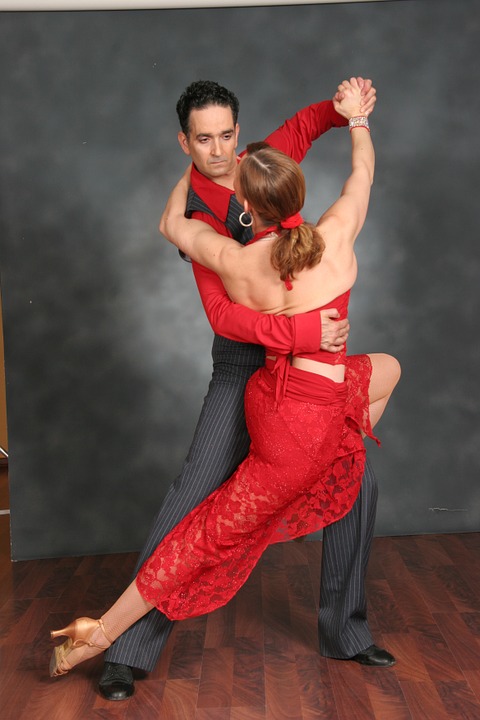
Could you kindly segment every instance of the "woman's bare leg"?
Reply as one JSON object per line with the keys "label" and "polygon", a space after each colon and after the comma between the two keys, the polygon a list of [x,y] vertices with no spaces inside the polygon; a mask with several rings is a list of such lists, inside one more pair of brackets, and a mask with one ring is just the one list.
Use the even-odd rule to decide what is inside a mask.
{"label": "woman's bare leg", "polygon": [[101,616],[102,618],[107,635],[114,641],[139,619],[152,610],[154,606],[145,600],[138,590],[135,579],[109,610]]}
{"label": "woman's bare leg", "polygon": [[374,427],[382,415],[393,391],[400,378],[401,372],[401,368],[399,362],[391,355],[380,353],[368,354],[372,364],[372,373],[369,388],[370,410],[370,417],[372,428]]}
{"label": "woman's bare leg", "polygon": [[[101,616],[102,623],[89,634],[87,638],[72,637],[72,640],[77,641],[76,645],[68,645],[65,650],[64,657],[65,658],[63,670],[68,670],[80,663],[97,655],[108,648],[117,638],[139,619],[152,610],[154,606],[146,601],[137,589],[136,583],[134,580],[109,610]],[[80,641],[88,641],[88,644],[84,644]]]}

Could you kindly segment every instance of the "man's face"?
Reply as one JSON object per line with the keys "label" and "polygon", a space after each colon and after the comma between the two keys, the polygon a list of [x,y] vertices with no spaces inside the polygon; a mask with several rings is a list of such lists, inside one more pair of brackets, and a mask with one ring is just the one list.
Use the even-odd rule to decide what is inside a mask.
{"label": "man's face", "polygon": [[198,170],[207,177],[217,182],[227,178],[233,178],[237,162],[235,151],[238,143],[239,126],[234,124],[231,108],[214,105],[211,105],[203,109],[192,110],[190,114],[190,131],[187,137],[182,131],[178,135],[179,142],[184,152],[191,157]]}

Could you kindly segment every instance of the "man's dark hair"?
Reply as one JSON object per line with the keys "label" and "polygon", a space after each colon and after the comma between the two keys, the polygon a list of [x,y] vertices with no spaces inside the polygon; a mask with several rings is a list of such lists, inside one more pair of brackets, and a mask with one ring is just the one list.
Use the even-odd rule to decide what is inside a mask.
{"label": "man's dark hair", "polygon": [[190,129],[189,124],[191,111],[195,109],[203,109],[211,105],[216,105],[231,108],[234,124],[235,126],[237,122],[239,110],[239,101],[235,95],[224,87],[213,81],[195,81],[188,86],[184,91],[177,102],[176,109],[182,131],[188,136]]}

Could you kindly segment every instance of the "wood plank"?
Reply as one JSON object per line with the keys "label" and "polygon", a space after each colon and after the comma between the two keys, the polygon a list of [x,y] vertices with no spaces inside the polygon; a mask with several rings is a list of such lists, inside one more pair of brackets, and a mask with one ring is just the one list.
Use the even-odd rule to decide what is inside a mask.
{"label": "wood plank", "polygon": [[[153,674],[136,684],[136,690],[132,698],[125,702],[115,702],[107,701],[97,694],[94,706],[97,715],[101,707],[102,713],[100,717],[110,720],[110,714],[112,705],[119,706],[125,709],[125,720],[150,720],[154,718],[168,717],[163,713],[165,689],[168,681],[163,680],[153,679]],[[188,695],[192,694],[194,699],[196,695],[196,688],[195,684],[193,688],[189,685],[178,685],[183,690],[186,686]],[[169,704],[170,701],[168,697],[165,705]],[[190,700],[187,705],[190,706]]]}
{"label": "wood plank", "polygon": [[235,599],[235,605],[236,609],[235,618],[235,637],[237,641],[240,638],[247,638],[255,641],[263,647],[264,636],[262,586],[261,563],[253,572],[248,581],[240,590]]}
{"label": "wood plank", "polygon": [[447,644],[459,667],[463,670],[475,670],[480,672],[480,640],[471,632],[469,627],[459,613],[455,614],[447,613],[449,614],[434,614],[434,618]]}
{"label": "wood plank", "polygon": [[466,681],[441,681],[435,683],[440,697],[445,707],[451,718],[462,718],[462,720],[478,720],[478,705],[474,693]]}
{"label": "wood plank", "polygon": [[418,634],[405,632],[403,633],[392,633],[384,635],[385,645],[398,661],[394,668],[395,672],[399,680],[413,680],[416,682],[428,682],[430,679],[419,645],[417,643]]}
{"label": "wood plank", "polygon": [[[229,720],[267,720],[266,708],[248,707],[235,707],[230,710]],[[201,720],[210,720],[207,716]]]}
{"label": "wood plank", "polygon": [[302,716],[304,720],[332,720],[336,718],[336,704],[329,672],[329,661],[317,654],[312,654],[297,656],[296,661]]}
{"label": "wood plank", "polygon": [[171,720],[454,720],[480,718],[480,609],[478,605],[480,534],[375,539],[367,582],[370,621],[376,643],[391,650],[399,662],[391,669],[375,669],[319,656],[316,625],[322,542],[282,543],[269,549],[233,602],[209,615],[177,623],[154,671],[137,680],[135,695],[126,702],[111,703],[99,696],[97,685],[104,661],[101,655],[85,663],[64,678],[50,679],[47,666],[53,646],[48,632],[71,621],[75,616],[99,612],[126,587],[136,560],[136,553],[11,563],[8,548],[0,548],[0,693],[2,700],[2,720],[41,720],[49,718],[124,720],[149,720],[156,717]]}
{"label": "wood plank", "polygon": [[294,653],[300,655],[309,652],[318,654],[318,636],[317,632],[318,614],[314,596],[310,573],[308,565],[286,567],[287,589],[290,612],[290,620],[292,631],[292,649]]}
{"label": "wood plank", "polygon": [[464,671],[463,674],[470,687],[476,696],[476,700],[478,709],[478,713],[480,717],[480,672],[476,671]]}
{"label": "wood plank", "polygon": [[410,711],[412,720],[453,720],[443,704],[434,683],[430,681],[400,680],[400,685],[405,696],[408,708]]}
{"label": "wood plank", "polygon": [[265,680],[267,711],[267,717],[273,720],[303,720],[300,697],[300,691],[295,662],[274,651],[270,651],[265,653]]}
{"label": "wood plank", "polygon": [[232,707],[250,707],[265,708],[265,679],[263,642],[260,648],[256,642],[249,639],[241,638],[235,643],[232,685]]}
{"label": "wood plank", "polygon": [[364,670],[364,678],[367,685],[367,690],[373,711],[373,717],[377,720],[410,720],[411,716],[410,712],[405,703],[405,698],[394,669],[383,671],[379,670],[371,672],[366,668]]}
{"label": "wood plank", "polygon": [[232,647],[219,647],[217,648],[205,648],[202,661],[202,669],[199,686],[197,705],[198,708],[227,708],[232,705],[233,685],[233,666],[234,652]]}
{"label": "wood plank", "polygon": [[[375,717],[367,686],[364,679],[361,666],[357,664],[343,661],[332,661],[329,662],[329,673],[337,710],[338,720],[371,720]],[[385,669],[379,670],[377,669],[372,672],[385,672]]]}
{"label": "wood plank", "polygon": [[410,628],[419,629],[432,623],[432,615],[415,582],[398,551],[394,550],[386,553],[382,559],[382,563],[386,572],[388,572],[388,582],[397,606],[406,626]]}
{"label": "wood plank", "polygon": [[198,680],[166,680],[164,692],[158,715],[162,717],[162,713],[165,718],[172,718],[172,720],[195,720],[198,692]]}
{"label": "wood plank", "polygon": [[463,672],[460,668],[441,631],[437,624],[433,624],[424,628],[422,632],[414,631],[411,634],[427,669],[430,677],[434,682],[439,681],[461,681],[464,677]]}
{"label": "wood plank", "polygon": [[387,579],[376,579],[368,581],[367,588],[367,596],[369,612],[369,621],[372,626],[371,618],[373,613],[375,620],[375,630],[378,632],[401,632],[405,630],[405,622],[398,604],[397,600]]}
{"label": "wood plank", "polygon": [[185,628],[184,630],[179,623],[172,652],[171,660],[168,672],[168,679],[176,679],[199,678],[201,674],[204,646],[204,632],[201,630]]}

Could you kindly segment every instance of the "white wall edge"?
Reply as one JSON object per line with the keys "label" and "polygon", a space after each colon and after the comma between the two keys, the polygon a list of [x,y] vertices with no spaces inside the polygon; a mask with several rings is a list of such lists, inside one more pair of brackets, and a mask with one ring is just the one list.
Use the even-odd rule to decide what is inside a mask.
{"label": "white wall edge", "polygon": [[[0,0],[0,11],[66,11],[89,10],[131,10],[193,8],[236,7],[251,6],[296,5],[338,3],[344,3],[346,0],[301,0],[297,2],[290,0],[162,0]],[[348,0],[347,4],[353,2],[379,2],[385,0]]]}

